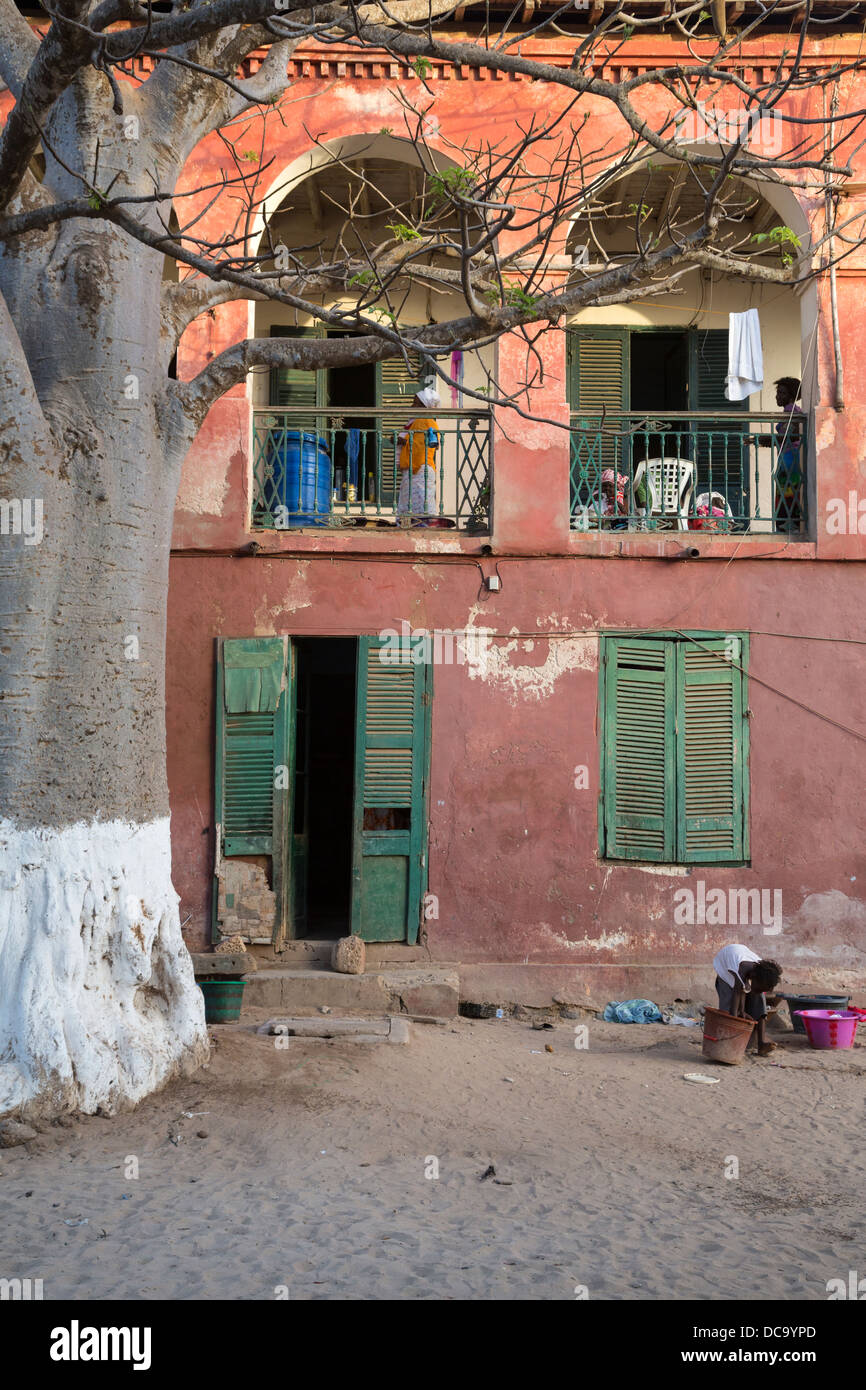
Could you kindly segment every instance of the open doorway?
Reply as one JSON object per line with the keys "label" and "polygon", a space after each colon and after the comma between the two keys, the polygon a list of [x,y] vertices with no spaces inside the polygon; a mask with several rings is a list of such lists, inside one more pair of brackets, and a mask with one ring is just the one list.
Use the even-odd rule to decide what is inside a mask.
{"label": "open doorway", "polygon": [[292,866],[295,935],[322,939],[337,938],[351,933],[351,885],[356,684],[356,639],[306,638],[297,640],[297,696]]}
{"label": "open doorway", "polygon": [[[377,403],[377,375],[375,362],[330,369],[328,373],[328,406],[344,412],[341,422],[342,428],[335,430],[332,440],[335,496],[338,502],[347,499],[350,503],[362,500],[373,504],[376,499],[376,421],[369,415],[352,415],[352,407],[375,407]],[[329,337],[351,335],[329,333]]]}
{"label": "open doorway", "polygon": [[630,395],[632,410],[658,414],[688,410],[689,357],[687,332],[678,330],[635,332],[631,340]]}
{"label": "open doorway", "polygon": [[[689,360],[688,337],[685,331],[669,330],[632,333],[629,388],[632,411],[646,412],[649,418],[658,419],[689,408]],[[674,437],[661,434],[638,432],[633,442],[632,459],[635,465],[644,459],[662,456],[668,451]]]}

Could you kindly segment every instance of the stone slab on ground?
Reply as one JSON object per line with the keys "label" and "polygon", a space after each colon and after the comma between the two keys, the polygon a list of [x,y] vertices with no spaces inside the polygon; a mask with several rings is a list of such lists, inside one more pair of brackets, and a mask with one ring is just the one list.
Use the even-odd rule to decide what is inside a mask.
{"label": "stone slab on ground", "polygon": [[302,1017],[272,1018],[257,1028],[257,1033],[276,1036],[283,1035],[307,1042],[337,1041],[358,1042],[384,1042],[398,1044],[408,1043],[411,1035],[407,1021],[399,1016],[390,1016],[382,1018],[360,1017]]}

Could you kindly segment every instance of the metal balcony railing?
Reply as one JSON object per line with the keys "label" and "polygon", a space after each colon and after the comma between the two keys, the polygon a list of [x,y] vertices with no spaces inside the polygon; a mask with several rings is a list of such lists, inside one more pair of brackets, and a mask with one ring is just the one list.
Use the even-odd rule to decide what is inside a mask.
{"label": "metal balcony railing", "polygon": [[571,526],[573,530],[614,529],[637,531],[672,529],[729,533],[779,533],[806,536],[807,414],[684,412],[656,418],[635,411],[595,415],[574,410],[571,421]]}
{"label": "metal balcony railing", "polygon": [[[413,431],[404,452],[405,434],[419,409],[351,407],[340,410],[312,407],[253,411],[253,527],[281,529],[370,526],[393,527],[441,527],[481,533],[489,529],[491,482],[491,432],[489,411],[435,410],[436,433],[429,439]],[[421,466],[415,474],[399,465],[411,449]]]}

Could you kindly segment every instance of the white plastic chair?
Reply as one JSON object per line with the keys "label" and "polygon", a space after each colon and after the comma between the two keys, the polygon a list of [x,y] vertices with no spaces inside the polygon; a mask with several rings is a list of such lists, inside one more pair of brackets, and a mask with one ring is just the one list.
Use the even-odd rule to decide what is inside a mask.
{"label": "white plastic chair", "polygon": [[688,513],[696,476],[696,467],[694,461],[673,457],[646,459],[638,465],[635,471],[633,487],[635,491],[645,477],[649,485],[650,503],[650,515],[676,520],[677,529],[688,530]]}

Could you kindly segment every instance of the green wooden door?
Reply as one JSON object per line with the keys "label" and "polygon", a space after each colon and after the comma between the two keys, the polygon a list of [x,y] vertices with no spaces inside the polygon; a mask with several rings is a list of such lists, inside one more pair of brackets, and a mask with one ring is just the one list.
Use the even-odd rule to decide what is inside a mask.
{"label": "green wooden door", "polygon": [[352,931],[369,941],[416,941],[426,877],[426,788],[429,751],[430,663],[416,659],[425,655],[422,641],[395,652],[387,641],[364,635],[358,641],[352,880]]}
{"label": "green wooden door", "polygon": [[[294,684],[295,721],[292,826],[290,853],[290,916],[293,936],[298,937],[306,933],[308,917],[309,813],[310,778],[310,673],[297,674]],[[297,662],[297,648],[292,644],[293,661]]]}
{"label": "green wooden door", "polygon": [[[327,380],[325,371],[283,367],[273,367],[270,372],[269,404],[274,408],[285,409],[326,405]],[[300,328],[274,324],[271,329],[270,337],[321,337],[319,331],[312,328]],[[312,417],[306,427],[311,430],[315,429],[315,423]],[[291,427],[300,429],[300,421]]]}
{"label": "green wooden door", "polygon": [[288,640],[281,637],[220,640],[217,662],[215,785],[215,820],[219,839],[218,858],[267,856],[271,859],[272,883],[277,905],[273,939],[278,939],[286,928],[286,871],[284,846],[289,822],[291,787],[293,668]]}

